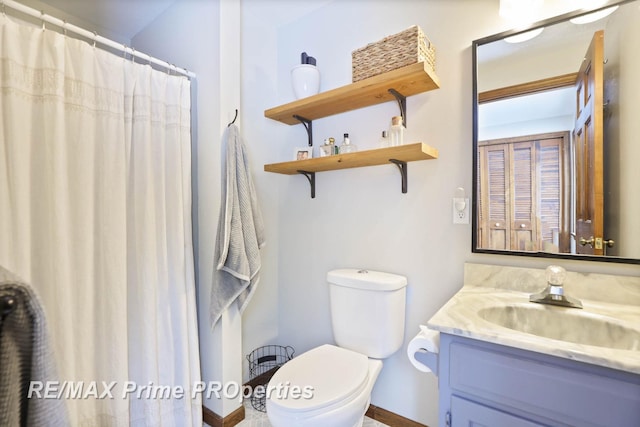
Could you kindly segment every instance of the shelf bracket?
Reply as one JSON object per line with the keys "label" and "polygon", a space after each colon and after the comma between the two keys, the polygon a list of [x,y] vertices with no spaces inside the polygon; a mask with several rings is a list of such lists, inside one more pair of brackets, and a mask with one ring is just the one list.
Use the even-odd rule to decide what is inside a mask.
{"label": "shelf bracket", "polygon": [[394,159],[389,159],[389,161],[395,164],[399,169],[401,174],[401,178],[402,192],[403,194],[407,193],[407,186],[408,182],[407,175],[407,162]]}
{"label": "shelf bracket", "polygon": [[392,89],[388,89],[388,92],[392,94],[396,99],[400,110],[400,114],[402,117],[404,127],[406,128],[407,126],[406,121],[407,123],[406,116],[406,97],[398,92],[394,89],[390,88]]}
{"label": "shelf bracket", "polygon": [[315,172],[310,172],[301,170],[297,170],[298,173],[304,175],[308,180],[310,184],[311,190],[311,198],[315,198]]}
{"label": "shelf bracket", "polygon": [[308,146],[311,147],[313,146],[312,125],[312,120],[307,119],[298,115],[293,114],[295,115],[292,116],[303,124],[307,132],[308,136]]}

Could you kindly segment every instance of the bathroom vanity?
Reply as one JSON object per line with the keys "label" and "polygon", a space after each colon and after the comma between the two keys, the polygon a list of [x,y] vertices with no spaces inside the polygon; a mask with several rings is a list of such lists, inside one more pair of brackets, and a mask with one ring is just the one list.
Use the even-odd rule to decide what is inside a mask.
{"label": "bathroom vanity", "polygon": [[640,426],[640,375],[505,346],[447,334],[441,334],[439,382],[440,398],[439,426],[469,426],[473,425],[514,427],[525,426]]}
{"label": "bathroom vanity", "polygon": [[602,426],[640,426],[640,278],[568,273],[566,287],[568,293],[582,300],[584,309],[551,306],[529,302],[529,296],[544,287],[544,270],[465,264],[465,286],[430,319],[427,327],[440,331],[439,368],[439,426],[446,426]]}

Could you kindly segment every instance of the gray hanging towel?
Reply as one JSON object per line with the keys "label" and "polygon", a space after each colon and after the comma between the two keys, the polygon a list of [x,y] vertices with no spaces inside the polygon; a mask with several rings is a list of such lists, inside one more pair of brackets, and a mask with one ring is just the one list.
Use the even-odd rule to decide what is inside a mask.
{"label": "gray hanging towel", "polygon": [[210,304],[210,319],[212,329],[223,313],[233,302],[237,301],[239,312],[243,313],[258,284],[261,265],[260,250],[265,244],[264,225],[250,171],[247,151],[236,126],[232,124],[225,131],[222,142],[223,152],[221,203],[214,257],[214,271]]}
{"label": "gray hanging towel", "polygon": [[[47,382],[58,381],[53,353],[49,343],[49,336],[45,316],[37,295],[31,287],[12,273],[0,266],[0,298],[12,300],[11,309],[3,313],[0,328],[0,426],[69,426],[69,421],[64,399],[45,398],[44,392],[39,395],[35,393],[28,399],[30,382],[42,382],[45,388]],[[39,389],[34,385],[34,390]]]}

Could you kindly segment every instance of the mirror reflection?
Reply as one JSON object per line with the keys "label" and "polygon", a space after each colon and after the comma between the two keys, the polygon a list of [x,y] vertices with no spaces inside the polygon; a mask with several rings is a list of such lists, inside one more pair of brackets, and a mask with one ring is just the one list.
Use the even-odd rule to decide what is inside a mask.
{"label": "mirror reflection", "polygon": [[476,128],[474,134],[476,199],[474,225],[474,252],[500,251],[566,255],[594,259],[601,257],[622,262],[635,262],[640,259],[640,169],[640,123],[637,113],[640,90],[640,0],[620,4],[608,15],[587,24],[576,19],[546,24],[528,40],[516,42],[508,37],[493,37],[474,42],[476,63],[474,107],[477,113]]}

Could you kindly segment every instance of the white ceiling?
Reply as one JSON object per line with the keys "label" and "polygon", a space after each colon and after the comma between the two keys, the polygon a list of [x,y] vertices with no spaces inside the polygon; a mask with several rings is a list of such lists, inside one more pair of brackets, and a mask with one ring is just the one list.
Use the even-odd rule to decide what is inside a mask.
{"label": "white ceiling", "polygon": [[96,31],[101,35],[126,44],[139,32],[152,22],[177,0],[16,0],[28,6],[61,19],[65,19],[70,23],[92,31]]}

